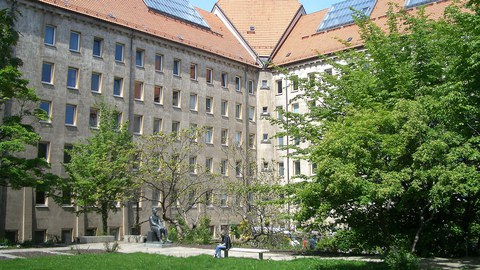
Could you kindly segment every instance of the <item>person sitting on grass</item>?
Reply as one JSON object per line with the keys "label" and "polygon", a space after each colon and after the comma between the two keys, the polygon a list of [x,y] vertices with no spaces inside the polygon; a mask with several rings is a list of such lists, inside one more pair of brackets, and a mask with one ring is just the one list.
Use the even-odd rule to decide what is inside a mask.
{"label": "person sitting on grass", "polygon": [[232,246],[231,240],[228,234],[229,233],[222,233],[221,236],[222,240],[220,244],[219,244],[215,247],[215,251],[214,258],[221,258],[221,250],[229,250]]}

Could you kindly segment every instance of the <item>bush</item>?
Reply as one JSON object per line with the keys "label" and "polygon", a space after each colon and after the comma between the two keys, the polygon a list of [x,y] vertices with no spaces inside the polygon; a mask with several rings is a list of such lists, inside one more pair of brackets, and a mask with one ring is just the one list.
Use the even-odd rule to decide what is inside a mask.
{"label": "bush", "polygon": [[206,244],[210,244],[210,243],[212,239],[212,235],[210,231],[210,219],[207,217],[203,217],[200,221],[197,227],[196,227],[192,229],[187,229],[185,232],[184,241],[187,243]]}
{"label": "bush", "polygon": [[386,254],[385,261],[389,269],[396,270],[415,270],[420,269],[420,261],[418,257],[411,253],[402,249],[398,250],[399,249],[394,249],[390,251]]}

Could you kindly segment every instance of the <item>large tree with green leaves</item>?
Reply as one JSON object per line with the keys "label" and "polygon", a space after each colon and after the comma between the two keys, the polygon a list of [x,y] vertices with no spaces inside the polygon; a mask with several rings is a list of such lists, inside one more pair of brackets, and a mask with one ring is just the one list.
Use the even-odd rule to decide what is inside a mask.
{"label": "large tree with green leaves", "polygon": [[448,7],[443,18],[437,20],[429,19],[422,10],[413,16],[393,6],[388,14],[388,26],[386,32],[363,17],[357,20],[366,51],[346,51],[337,55],[337,59],[325,58],[335,68],[336,75],[322,74],[315,84],[302,81],[307,90],[299,99],[304,99],[310,110],[304,115],[286,113],[287,121],[272,120],[293,135],[311,143],[309,149],[294,149],[293,154],[317,164],[317,173],[313,181],[300,185],[294,192],[300,209],[296,217],[300,223],[318,227],[325,226],[323,222],[328,216],[335,219],[334,225],[347,224],[360,248],[391,247],[398,243],[408,243],[408,250],[425,255],[435,254],[447,255],[478,251],[480,240],[480,127],[480,17],[478,1],[470,1],[470,10],[465,11],[457,6]]}
{"label": "large tree with green leaves", "polygon": [[28,81],[22,78],[22,73],[17,69],[22,65],[22,61],[13,55],[13,48],[17,44],[19,35],[15,28],[15,24],[18,14],[13,0],[11,8],[0,10],[0,112],[2,116],[0,128],[0,186],[7,186],[17,189],[23,187],[35,187],[46,190],[59,178],[48,172],[49,165],[45,159],[41,158],[25,158],[24,152],[28,145],[36,146],[40,139],[40,137],[35,131],[32,124],[45,116],[37,107],[38,98],[33,89],[28,87]]}
{"label": "large tree with green leaves", "polygon": [[109,104],[101,103],[99,106],[99,111],[100,121],[98,130],[92,130],[93,136],[80,143],[74,144],[72,149],[67,152],[71,158],[69,162],[64,165],[69,177],[68,181],[64,182],[63,189],[71,192],[73,205],[78,206],[77,214],[92,212],[97,213],[101,215],[103,233],[106,234],[108,229],[108,217],[110,212],[116,212],[119,208],[119,204],[123,203],[136,187],[133,177],[133,170],[134,150],[132,138],[127,128],[127,124],[121,125],[118,122],[118,118],[119,112]]}

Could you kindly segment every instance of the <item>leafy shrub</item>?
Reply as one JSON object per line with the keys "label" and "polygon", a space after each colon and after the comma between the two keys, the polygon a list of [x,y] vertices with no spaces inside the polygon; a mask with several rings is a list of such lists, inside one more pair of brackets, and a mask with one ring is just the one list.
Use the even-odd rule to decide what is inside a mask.
{"label": "leafy shrub", "polygon": [[210,219],[207,217],[203,217],[200,221],[197,227],[196,227],[192,229],[186,229],[185,232],[184,238],[184,242],[189,243],[204,244],[208,244],[210,243],[212,239],[212,235],[210,231]]}
{"label": "leafy shrub", "polygon": [[420,261],[418,257],[411,253],[402,249],[394,249],[387,253],[387,254],[385,258],[385,262],[387,265],[389,269],[396,270],[415,270],[420,269]]}

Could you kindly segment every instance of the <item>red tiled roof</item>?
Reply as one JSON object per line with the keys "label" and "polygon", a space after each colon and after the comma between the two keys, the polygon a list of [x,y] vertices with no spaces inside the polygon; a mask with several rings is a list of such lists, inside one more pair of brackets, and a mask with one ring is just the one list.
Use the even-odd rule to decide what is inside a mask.
{"label": "red tiled roof", "polygon": [[[312,59],[319,55],[332,53],[347,49],[339,40],[348,41],[351,37],[351,47],[357,47],[363,44],[358,31],[358,27],[354,24],[322,32],[315,32],[329,10],[325,9],[318,12],[306,15],[301,18],[285,41],[274,56],[272,62],[278,65],[282,65]],[[403,7],[405,0],[378,0],[371,14],[370,18],[378,25],[386,30],[386,14],[389,7],[389,3],[397,4],[399,7]],[[427,5],[426,12],[432,18],[437,18],[443,15],[444,9],[453,2],[451,0],[437,2]]]}
{"label": "red tiled roof", "polygon": [[[233,24],[237,30],[245,39],[256,53],[261,56],[270,56],[274,48],[277,44],[287,28],[301,7],[301,4],[296,0],[220,0],[216,3]],[[249,28],[254,26],[254,31]]]}
{"label": "red tiled roof", "polygon": [[197,8],[197,10],[200,14],[210,26],[210,30],[167,16],[149,10],[142,0],[70,0],[66,1],[54,0],[36,0],[40,2],[77,13],[92,17],[114,24],[122,26],[192,47],[228,58],[237,61],[251,65],[256,65],[254,60],[245,49],[225,26],[218,17],[204,10]]}

